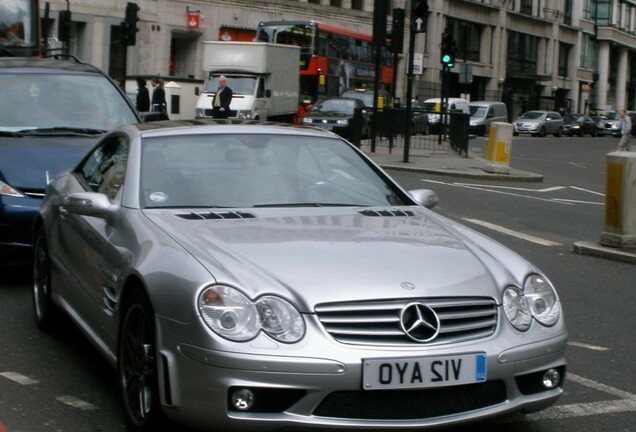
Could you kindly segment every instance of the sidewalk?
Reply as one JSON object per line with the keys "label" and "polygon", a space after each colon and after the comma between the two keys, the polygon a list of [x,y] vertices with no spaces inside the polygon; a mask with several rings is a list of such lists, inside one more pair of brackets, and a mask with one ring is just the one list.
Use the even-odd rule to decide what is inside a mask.
{"label": "sidewalk", "polygon": [[543,175],[507,167],[507,173],[497,172],[489,172],[492,164],[487,160],[476,155],[469,150],[467,158],[464,154],[460,155],[447,144],[440,145],[438,150],[410,149],[408,162],[404,163],[404,148],[396,147],[390,150],[384,143],[376,143],[375,152],[371,152],[370,140],[366,140],[361,146],[361,150],[377,163],[384,168],[415,171],[432,174],[444,175],[506,181],[543,182]]}
{"label": "sidewalk", "polygon": [[[361,150],[375,162],[385,169],[392,169],[458,177],[504,181],[535,182],[543,182],[543,175],[507,167],[507,173],[493,172],[493,163],[471,152],[469,147],[468,158],[465,154],[460,155],[446,144],[441,144],[437,150],[410,149],[408,162],[404,162],[404,152],[402,147],[396,147],[390,150],[385,143],[376,143],[375,152],[371,152],[370,140],[366,140],[361,146]],[[573,246],[573,252],[580,254],[629,263],[636,264],[636,251],[626,250],[604,246],[598,243],[586,241],[577,241]]]}

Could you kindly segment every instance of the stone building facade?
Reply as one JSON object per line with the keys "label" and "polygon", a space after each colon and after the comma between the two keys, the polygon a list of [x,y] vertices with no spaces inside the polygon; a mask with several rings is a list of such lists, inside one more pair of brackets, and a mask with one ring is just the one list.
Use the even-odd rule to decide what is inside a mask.
{"label": "stone building facade", "polygon": [[[441,95],[441,70],[439,46],[443,31],[451,32],[457,44],[457,61],[450,75],[450,97],[465,95],[473,100],[501,100],[507,103],[511,118],[528,109],[556,109],[563,107],[572,112],[588,112],[592,110],[636,109],[636,3],[626,0],[430,0],[427,33],[415,33],[413,52],[422,53],[422,73],[413,77],[413,94],[423,99]],[[116,78],[126,75],[202,80],[206,78],[202,66],[202,40],[249,38],[260,21],[287,20],[316,20],[368,33],[372,32],[374,0],[137,0],[140,22],[136,45],[126,48],[119,43],[119,25],[124,16],[126,1],[69,0],[73,23],[69,52],[103,69]],[[403,7],[406,11],[404,49],[397,66],[396,95],[404,100],[410,25],[410,0],[388,0],[390,9]],[[58,0],[49,2],[48,36],[55,39],[57,12],[67,8],[67,2]]]}

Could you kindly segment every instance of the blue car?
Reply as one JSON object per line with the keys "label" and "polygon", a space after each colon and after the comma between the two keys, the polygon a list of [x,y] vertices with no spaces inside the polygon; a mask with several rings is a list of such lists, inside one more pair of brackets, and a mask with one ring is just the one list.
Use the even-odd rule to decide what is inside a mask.
{"label": "blue car", "polygon": [[76,164],[106,131],[124,124],[139,123],[141,118],[130,101],[116,84],[99,69],[75,59],[33,58],[0,57],[0,265],[27,263],[31,260],[32,221],[41,204],[47,183],[53,178]]}

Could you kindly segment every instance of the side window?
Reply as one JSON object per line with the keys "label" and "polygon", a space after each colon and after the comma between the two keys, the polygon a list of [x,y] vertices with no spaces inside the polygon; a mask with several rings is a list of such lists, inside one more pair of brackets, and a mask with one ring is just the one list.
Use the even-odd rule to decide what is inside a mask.
{"label": "side window", "polygon": [[93,150],[89,157],[80,168],[78,173],[92,191],[106,194],[112,202],[123,184],[129,146],[127,138],[122,135],[113,135],[102,142],[100,146]]}

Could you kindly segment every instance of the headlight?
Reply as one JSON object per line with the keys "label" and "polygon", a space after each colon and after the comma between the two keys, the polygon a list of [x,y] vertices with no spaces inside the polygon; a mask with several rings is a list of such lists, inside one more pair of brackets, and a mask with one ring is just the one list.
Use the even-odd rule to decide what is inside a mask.
{"label": "headlight", "polygon": [[252,113],[251,111],[247,110],[238,110],[236,116],[240,119],[248,119],[248,120],[253,118]]}
{"label": "headlight", "polygon": [[555,290],[547,279],[537,274],[532,274],[525,281],[523,291],[516,287],[508,287],[504,290],[503,297],[503,306],[505,314],[510,322],[517,330],[526,331],[530,326],[533,318],[543,325],[548,326],[554,325],[558,320],[561,313],[560,304]]}
{"label": "headlight", "polygon": [[7,184],[1,181],[0,182],[0,195],[15,197],[24,197],[24,195]]}
{"label": "headlight", "polygon": [[313,122],[313,118],[304,117],[303,120],[302,118],[303,123],[312,124]]}
{"label": "headlight", "polygon": [[335,122],[339,125],[343,126],[347,126],[349,124],[349,120],[345,119],[340,119]]}
{"label": "headlight", "polygon": [[265,296],[253,301],[236,289],[220,285],[215,285],[204,290],[199,297],[198,305],[201,316],[206,325],[216,333],[223,337],[233,341],[246,341],[255,338],[261,330],[278,341],[290,343],[296,342],[304,336],[305,328],[304,320],[298,311],[288,302],[281,298],[273,296]]}

